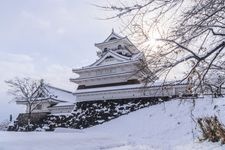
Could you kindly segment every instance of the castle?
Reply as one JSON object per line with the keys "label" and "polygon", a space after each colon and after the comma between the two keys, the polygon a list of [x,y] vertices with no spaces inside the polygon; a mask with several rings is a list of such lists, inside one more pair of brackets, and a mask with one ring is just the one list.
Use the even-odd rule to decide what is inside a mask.
{"label": "castle", "polygon": [[[131,99],[133,100],[142,98],[161,97],[169,97],[176,96],[185,92],[187,87],[181,84],[174,86],[169,85],[171,84],[165,84],[162,88],[161,83],[154,82],[157,78],[146,65],[146,61],[143,52],[139,51],[135,46],[127,37],[123,37],[117,34],[112,30],[111,34],[102,42],[94,45],[99,49],[97,52],[98,60],[92,64],[88,66],[77,69],[71,70],[75,73],[79,75],[79,77],[74,79],[70,79],[71,82],[78,84],[78,88],[74,93],[57,88],[49,86],[45,86],[37,92],[42,93],[36,103],[33,112],[45,112],[53,114],[67,113],[71,113],[74,109],[76,102],[82,102],[116,100],[121,100]],[[17,104],[27,105],[25,101],[17,101]],[[146,77],[149,79],[146,81]]]}

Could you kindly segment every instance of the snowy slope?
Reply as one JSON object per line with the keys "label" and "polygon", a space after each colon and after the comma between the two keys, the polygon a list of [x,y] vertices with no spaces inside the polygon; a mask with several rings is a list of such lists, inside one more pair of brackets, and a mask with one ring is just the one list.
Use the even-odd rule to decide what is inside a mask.
{"label": "snowy slope", "polygon": [[[151,145],[151,148],[156,149],[161,149],[172,150],[178,148],[183,145],[189,149],[195,149],[189,146],[195,146],[194,142],[198,143],[197,139],[200,135],[199,131],[192,119],[191,112],[195,118],[214,115],[218,115],[220,119],[225,121],[225,117],[223,117],[225,113],[224,106],[225,108],[225,103],[224,98],[212,100],[209,98],[196,100],[195,107],[193,107],[193,103],[191,99],[185,102],[181,102],[180,100],[176,100],[153,106],[131,113],[127,116],[123,116],[108,123],[87,129],[87,131],[92,132],[99,132],[126,138],[127,136],[132,144],[137,145],[140,143],[147,145]],[[209,146],[206,146],[206,148],[213,149]],[[225,149],[225,147],[222,148]]]}
{"label": "snowy slope", "polygon": [[[197,139],[200,135],[199,131],[190,116],[193,105],[192,100],[186,100],[186,102],[182,102],[179,100],[174,100],[163,104],[157,105],[142,109],[123,116],[106,123],[90,128],[82,130],[64,129],[59,129],[55,132],[51,133],[45,132],[41,133],[33,132],[29,133],[9,132],[0,132],[0,150],[40,150],[38,149],[47,150],[97,150],[101,149],[108,150],[192,150],[221,150],[225,149],[225,146],[222,146],[218,143],[212,143],[206,142],[200,143]],[[225,122],[225,99],[223,98],[212,100],[208,98],[197,100],[193,111],[193,115],[195,118],[205,116],[210,116],[215,114],[219,116],[219,118]]]}

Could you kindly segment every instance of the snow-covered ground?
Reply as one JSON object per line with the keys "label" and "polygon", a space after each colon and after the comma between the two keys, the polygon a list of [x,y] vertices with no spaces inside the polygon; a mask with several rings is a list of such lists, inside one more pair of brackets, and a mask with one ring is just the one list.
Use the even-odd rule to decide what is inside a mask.
{"label": "snow-covered ground", "polygon": [[82,130],[64,129],[58,129],[54,132],[32,132],[28,133],[10,132],[0,132],[0,150],[221,150],[225,149],[225,146],[221,146],[219,143],[199,142],[198,138],[201,134],[192,119],[191,114],[196,118],[206,116],[217,115],[222,122],[225,122],[225,99],[223,98],[211,100],[210,98],[205,98],[196,100],[195,107],[193,108],[192,100],[186,100],[185,102],[181,102],[181,100],[175,100],[161,104],[142,109],[106,123],[87,129]]}

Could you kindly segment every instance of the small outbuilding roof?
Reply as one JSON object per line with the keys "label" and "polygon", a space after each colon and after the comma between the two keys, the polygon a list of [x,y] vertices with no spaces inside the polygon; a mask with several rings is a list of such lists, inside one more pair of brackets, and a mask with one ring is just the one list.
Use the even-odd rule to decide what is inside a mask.
{"label": "small outbuilding roof", "polygon": [[76,101],[76,97],[73,92],[72,92],[59,88],[48,85],[45,86],[45,87],[49,94],[49,96],[54,98],[55,99],[60,100],[58,101],[63,101],[69,103],[75,103]]}
{"label": "small outbuilding roof", "polygon": [[[41,95],[40,97],[36,97],[35,100],[38,101],[45,101],[52,102],[57,104],[61,103],[65,104],[64,103],[68,105],[69,104],[73,105],[76,101],[76,97],[73,92],[69,91],[59,88],[44,84],[34,95],[37,94]],[[19,100],[18,99],[17,104],[25,104],[28,103],[24,100]]]}

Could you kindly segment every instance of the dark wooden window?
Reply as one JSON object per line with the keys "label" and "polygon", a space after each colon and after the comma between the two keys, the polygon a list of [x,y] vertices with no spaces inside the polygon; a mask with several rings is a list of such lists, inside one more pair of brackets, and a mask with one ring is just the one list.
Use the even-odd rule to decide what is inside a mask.
{"label": "dark wooden window", "polygon": [[122,49],[122,46],[120,45],[118,45],[118,49]]}

